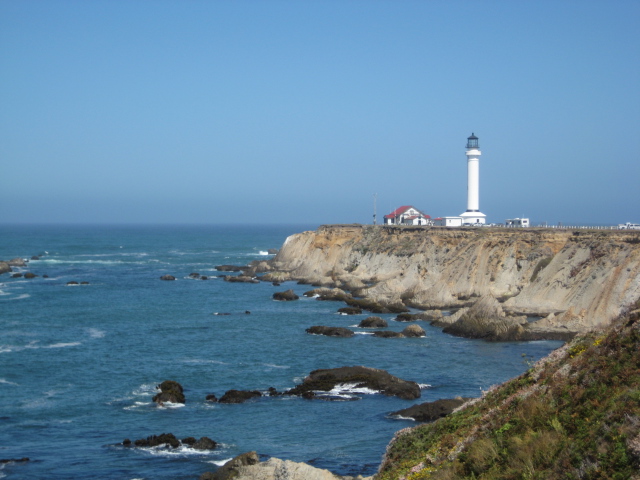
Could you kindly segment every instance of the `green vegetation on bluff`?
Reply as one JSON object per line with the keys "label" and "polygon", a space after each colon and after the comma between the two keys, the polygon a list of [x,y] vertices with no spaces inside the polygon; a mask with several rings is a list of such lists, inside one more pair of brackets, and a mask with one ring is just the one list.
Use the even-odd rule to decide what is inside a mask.
{"label": "green vegetation on bluff", "polygon": [[461,479],[640,479],[640,299],[628,313],[615,320],[610,327],[581,335],[537,363],[524,374],[485,393],[482,398],[469,403],[459,411],[439,421],[400,431],[389,446],[376,480]]}

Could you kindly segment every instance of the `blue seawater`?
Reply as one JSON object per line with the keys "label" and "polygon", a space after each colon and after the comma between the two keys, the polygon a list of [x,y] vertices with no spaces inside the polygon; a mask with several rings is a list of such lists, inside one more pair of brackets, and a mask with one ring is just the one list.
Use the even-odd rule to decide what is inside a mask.
{"label": "blue seawater", "polygon": [[[222,264],[246,264],[253,260],[270,258],[265,251],[280,247],[288,235],[308,229],[303,226],[1,226],[0,231],[0,259],[43,255],[17,271],[37,273],[35,279],[0,277],[0,459],[31,458],[29,462],[1,465],[0,477],[63,479],[194,479],[240,453],[255,450],[264,458],[271,456],[305,462],[345,475],[373,475],[394,432],[415,423],[389,417],[389,413],[416,403],[460,396],[478,397],[484,389],[522,373],[530,363],[560,346],[561,342],[492,343],[449,336],[423,322],[427,338],[393,339],[375,338],[365,332],[347,339],[307,335],[304,330],[313,324],[352,327],[365,317],[336,315],[341,304],[301,297],[311,287],[288,282],[280,286],[223,282],[214,266]],[[286,390],[297,384],[313,369],[360,365],[384,369],[397,376],[420,383],[424,387],[420,401],[408,401],[376,394],[359,395],[339,401],[307,400],[295,397],[264,397],[243,404],[227,405],[204,401],[207,394],[221,396],[229,389]],[[220,444],[214,451],[125,448],[121,442],[126,438],[133,440],[169,431],[179,438],[208,436]],[[185,387],[186,405],[160,407],[151,402],[157,384],[171,378]],[[273,302],[271,294],[291,288],[302,298],[293,302]],[[407,324],[392,321],[394,315],[384,315],[393,330],[402,330]],[[211,277],[207,280],[190,279],[192,272]],[[177,281],[160,281],[163,274],[173,274]],[[68,281],[90,282],[86,285],[68,286]]]}

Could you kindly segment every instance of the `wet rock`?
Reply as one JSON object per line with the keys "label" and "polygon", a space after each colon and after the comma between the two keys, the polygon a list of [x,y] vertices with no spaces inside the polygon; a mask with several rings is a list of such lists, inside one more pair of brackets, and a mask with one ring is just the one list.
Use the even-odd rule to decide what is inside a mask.
{"label": "wet rock", "polygon": [[218,400],[215,394],[208,394],[205,399],[207,399],[205,400],[212,403],[216,403]]}
{"label": "wet rock", "polygon": [[207,472],[202,474],[199,478],[199,480],[224,480],[239,479],[239,470],[244,467],[259,464],[259,458],[256,452],[252,451],[239,455],[226,463],[215,472]]}
{"label": "wet rock", "polygon": [[0,274],[8,273],[12,271],[11,267],[9,266],[8,262],[0,261]]}
{"label": "wet rock", "polygon": [[276,255],[279,251],[278,249],[272,248],[271,249],[267,249],[269,250],[267,251],[269,255]]}
{"label": "wet rock", "polygon": [[244,270],[248,270],[250,268],[247,266],[225,265],[219,265],[215,267],[216,270],[224,272],[240,272]]}
{"label": "wet rock", "polygon": [[388,325],[387,321],[380,317],[372,316],[362,320],[358,326],[361,328],[386,328]]}
{"label": "wet rock", "polygon": [[224,281],[228,282],[237,283],[252,283],[256,284],[261,282],[256,278],[248,275],[241,275],[235,276],[231,275],[227,275],[225,276],[224,277]]}
{"label": "wet rock", "polygon": [[291,289],[288,290],[283,292],[277,292],[273,294],[273,298],[276,300],[281,301],[289,301],[298,300],[299,296]]}
{"label": "wet rock", "polygon": [[40,258],[40,256],[35,255],[31,257],[31,260],[39,260]]}
{"label": "wet rock", "polygon": [[192,449],[193,448],[197,450],[212,450],[216,448],[217,444],[216,442],[211,439],[207,437],[202,437],[192,445]]}
{"label": "wet rock", "polygon": [[29,462],[31,458],[25,457],[17,459],[2,459],[0,460],[0,464],[15,463]]}
{"label": "wet rock", "polygon": [[20,278],[24,275],[21,273],[15,273],[10,276],[13,278]]}
{"label": "wet rock", "polygon": [[404,338],[404,336],[401,332],[389,331],[377,331],[373,333],[373,336],[383,338]]}
{"label": "wet rock", "polygon": [[79,282],[75,281],[69,281],[65,284],[68,285],[79,285]]}
{"label": "wet rock", "polygon": [[426,336],[425,330],[421,327],[419,325],[413,324],[408,326],[402,331],[402,334],[406,337],[421,337]]}
{"label": "wet rock", "polygon": [[353,315],[362,314],[362,309],[357,307],[343,307],[338,309],[338,313],[349,315]]}
{"label": "wet rock", "polygon": [[37,277],[37,275],[31,272],[28,272],[24,274],[24,278],[29,279],[31,279]]}
{"label": "wet rock", "polygon": [[243,403],[248,400],[260,397],[263,395],[258,391],[249,391],[233,390],[229,390],[220,398],[219,403],[235,404],[239,403]]}
{"label": "wet rock", "polygon": [[83,281],[79,283],[82,285],[89,285],[89,282],[87,281]]}
{"label": "wet rock", "polygon": [[322,369],[313,371],[304,379],[303,383],[285,393],[291,395],[301,395],[306,392],[321,391],[329,391],[341,384],[353,384],[357,387],[364,387],[378,391],[387,396],[397,396],[404,399],[415,399],[420,397],[421,393],[417,383],[404,380],[394,376],[383,370],[360,366],[350,366],[331,369]]}
{"label": "wet rock", "polygon": [[189,277],[192,278],[196,279],[200,277],[200,274],[196,272],[193,272],[189,274]]}
{"label": "wet rock", "polygon": [[160,435],[154,435],[150,436],[145,439],[141,439],[135,440],[134,445],[137,447],[147,447],[168,446],[174,449],[180,447],[180,441],[171,433],[164,433]]}
{"label": "wet rock", "polygon": [[470,399],[458,397],[454,399],[443,399],[432,402],[428,402],[417,405],[391,413],[391,415],[412,418],[417,421],[422,422],[431,422],[450,414],[457,408]]}
{"label": "wet rock", "polygon": [[177,403],[185,404],[185,397],[183,393],[183,387],[177,382],[170,380],[165,380],[156,388],[162,391],[153,397],[153,401],[159,404],[166,402]]}
{"label": "wet rock", "polygon": [[404,322],[409,322],[419,320],[418,315],[416,314],[407,313],[405,312],[406,313],[401,313],[396,316],[395,321]]}
{"label": "wet rock", "polygon": [[162,280],[169,281],[173,281],[177,279],[172,275],[168,274],[164,275],[159,278]]}
{"label": "wet rock", "polygon": [[202,280],[208,280],[208,277],[204,275],[199,278]]}
{"label": "wet rock", "polygon": [[316,326],[313,326],[305,330],[308,334],[321,335],[336,337],[343,337],[345,338],[354,336],[355,333],[352,330],[342,327]]}

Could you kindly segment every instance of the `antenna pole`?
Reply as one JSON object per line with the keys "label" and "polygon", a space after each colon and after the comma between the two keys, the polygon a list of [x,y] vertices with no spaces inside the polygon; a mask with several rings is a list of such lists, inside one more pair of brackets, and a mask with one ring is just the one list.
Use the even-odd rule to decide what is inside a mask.
{"label": "antenna pole", "polygon": [[377,193],[374,193],[373,196],[374,203],[373,201],[374,206],[373,221],[373,225],[377,225],[377,212],[376,205],[377,197]]}

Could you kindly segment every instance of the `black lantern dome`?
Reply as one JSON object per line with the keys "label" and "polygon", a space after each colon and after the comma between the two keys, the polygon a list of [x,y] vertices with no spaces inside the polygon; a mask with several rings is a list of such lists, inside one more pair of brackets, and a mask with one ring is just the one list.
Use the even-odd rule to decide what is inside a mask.
{"label": "black lantern dome", "polygon": [[472,134],[468,139],[467,145],[466,148],[469,149],[477,149],[479,148],[478,141],[478,137],[476,137],[472,132]]}

